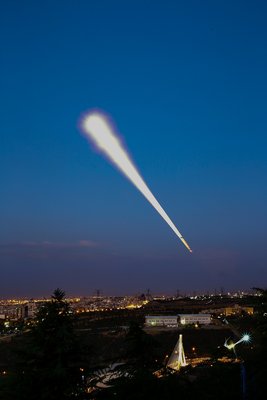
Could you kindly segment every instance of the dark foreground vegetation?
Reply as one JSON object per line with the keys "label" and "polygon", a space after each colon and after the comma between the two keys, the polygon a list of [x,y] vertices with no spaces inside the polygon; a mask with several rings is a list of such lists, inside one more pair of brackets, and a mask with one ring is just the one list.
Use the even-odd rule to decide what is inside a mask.
{"label": "dark foreground vegetation", "polygon": [[[226,335],[225,331],[199,330],[196,335],[195,331],[189,329],[186,333],[187,341],[185,345],[186,354],[190,357],[206,356],[209,351],[212,361],[194,368],[187,366],[179,373],[172,374],[166,370],[166,355],[170,354],[177,339],[177,332],[162,332],[150,335],[140,328],[138,318],[132,321],[126,329],[117,324],[107,330],[103,329],[103,319],[91,329],[72,314],[63,292],[57,288],[50,301],[45,303],[39,310],[32,324],[24,328],[23,334],[14,336],[9,342],[0,341],[0,400],[57,400],[78,399],[129,400],[177,398],[196,399],[233,399],[262,400],[266,398],[267,356],[266,340],[267,336],[267,320],[266,313],[267,298],[266,291],[262,291],[259,313],[233,322],[239,328],[253,330],[253,345],[244,347],[240,355],[245,361],[241,363],[232,362],[226,364],[217,360],[225,354],[225,348],[218,346]],[[159,378],[154,371],[161,371]],[[215,348],[212,353],[209,348]]]}

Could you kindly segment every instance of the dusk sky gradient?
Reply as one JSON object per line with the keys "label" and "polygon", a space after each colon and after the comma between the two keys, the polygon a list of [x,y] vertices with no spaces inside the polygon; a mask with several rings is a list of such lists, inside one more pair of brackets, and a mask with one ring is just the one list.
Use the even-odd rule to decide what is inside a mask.
{"label": "dusk sky gradient", "polygon": [[[0,298],[12,296],[47,296],[57,287],[64,289],[68,295],[90,295],[99,289],[105,294],[138,294],[150,289],[152,293],[198,292],[223,287],[227,290],[267,286],[267,66],[267,1],[229,0],[214,1],[90,0],[18,1],[1,1],[0,10],[0,108]],[[111,116],[124,143],[145,181],[192,248],[193,254],[189,253],[171,230],[142,196],[105,158],[89,145],[79,129],[79,121],[83,113],[96,107]]]}

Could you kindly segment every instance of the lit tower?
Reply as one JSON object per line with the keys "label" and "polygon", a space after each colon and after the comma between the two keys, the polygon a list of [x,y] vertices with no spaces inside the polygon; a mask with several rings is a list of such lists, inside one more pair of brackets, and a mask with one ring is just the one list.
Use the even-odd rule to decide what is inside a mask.
{"label": "lit tower", "polygon": [[178,340],[170,357],[166,366],[177,371],[179,371],[181,367],[183,367],[187,365],[186,361],[185,356],[182,339],[182,334],[180,334]]}

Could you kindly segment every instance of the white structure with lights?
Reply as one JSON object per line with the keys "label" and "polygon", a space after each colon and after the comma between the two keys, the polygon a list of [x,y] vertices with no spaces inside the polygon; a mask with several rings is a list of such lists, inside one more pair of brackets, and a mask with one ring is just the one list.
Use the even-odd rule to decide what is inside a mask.
{"label": "white structure with lights", "polygon": [[209,314],[180,314],[178,315],[180,318],[180,324],[183,325],[195,324],[208,325],[211,323],[211,315]]}
{"label": "white structure with lights", "polygon": [[180,314],[173,316],[174,315],[169,315],[145,316],[145,326],[148,327],[178,327],[179,324],[182,325],[198,324],[203,325],[209,325],[211,322],[211,315],[202,313],[203,314]]}
{"label": "white structure with lights", "polygon": [[178,371],[183,367],[187,365],[185,357],[184,348],[183,350],[182,333],[181,335],[180,333],[179,338],[171,355],[168,361],[167,366],[167,367],[172,369]]}
{"label": "white structure with lights", "polygon": [[167,327],[178,327],[178,323],[177,316],[145,316],[145,326],[148,327],[164,326]]}

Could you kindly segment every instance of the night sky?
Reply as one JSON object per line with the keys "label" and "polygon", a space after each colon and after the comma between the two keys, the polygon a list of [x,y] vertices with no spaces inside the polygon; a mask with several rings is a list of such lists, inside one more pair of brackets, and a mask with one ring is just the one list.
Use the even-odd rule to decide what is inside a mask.
{"label": "night sky", "polygon": [[[150,287],[151,292],[175,294],[178,288],[181,292],[244,289],[267,286],[267,111],[267,1],[234,0],[205,1],[151,0],[63,0],[29,1],[1,1],[0,10],[0,228],[0,297],[17,296],[47,296],[58,286],[71,295],[90,295],[99,289],[106,295],[143,293]],[[162,219],[135,188],[102,156],[93,149],[79,131],[79,120],[84,111],[99,107],[112,117],[131,156],[148,185],[195,252],[190,254]]]}

